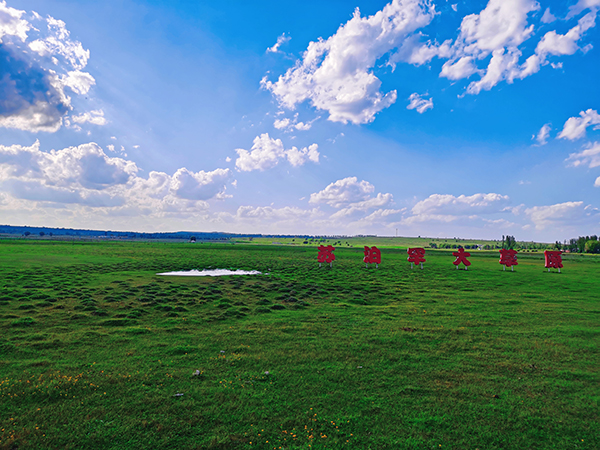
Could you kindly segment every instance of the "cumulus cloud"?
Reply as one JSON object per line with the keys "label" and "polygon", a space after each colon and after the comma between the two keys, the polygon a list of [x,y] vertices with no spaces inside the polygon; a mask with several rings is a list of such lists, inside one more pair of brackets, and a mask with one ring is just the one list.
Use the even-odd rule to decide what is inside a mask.
{"label": "cumulus cloud", "polygon": [[321,117],[317,117],[309,122],[298,122],[298,113],[296,113],[292,119],[288,118],[276,119],[274,122],[274,127],[281,130],[292,131],[296,130],[299,131],[304,131],[308,130],[312,127],[312,123],[319,119]]}
{"label": "cumulus cloud", "polygon": [[469,196],[461,195],[457,197],[449,194],[435,194],[431,195],[426,199],[419,202],[412,208],[412,213],[416,215],[463,215],[493,213],[499,212],[505,209],[508,205],[510,201],[509,197],[504,195],[493,193],[479,193]]}
{"label": "cumulus cloud", "polygon": [[238,156],[236,160],[236,166],[239,171],[250,171],[257,170],[264,171],[277,165],[281,159],[287,158],[290,163],[294,166],[298,166],[302,165],[308,161],[318,163],[319,159],[318,144],[313,144],[300,150],[296,147],[286,150],[281,139],[272,139],[267,132],[254,139],[252,147],[250,151],[243,149],[236,149]]}
{"label": "cumulus cloud", "polygon": [[0,188],[13,198],[19,200],[81,205],[91,207],[123,208],[132,210],[165,211],[193,210],[206,207],[206,200],[225,198],[225,185],[233,177],[230,169],[219,169],[209,172],[202,171],[194,172],[182,167],[171,176],[165,173],[152,171],[147,178],[138,176],[139,169],[134,162],[118,157],[110,157],[95,143],[46,152],[41,151],[37,140],[32,146],[0,146]]}
{"label": "cumulus cloud", "polygon": [[71,120],[76,123],[80,124],[89,123],[100,126],[105,125],[107,121],[104,116],[104,112],[101,110],[95,110],[83,113],[79,115],[71,116]]}
{"label": "cumulus cloud", "polygon": [[3,0],[0,4],[0,58],[3,62],[0,83],[0,127],[11,128],[34,132],[55,132],[62,126],[63,118],[71,109],[71,99],[67,94],[66,89],[75,94],[86,94],[96,81],[89,73],[82,71],[89,58],[89,51],[84,49],[81,43],[72,40],[64,22],[50,17],[43,19],[35,13],[26,20],[24,11],[8,7]]}
{"label": "cumulus cloud", "polygon": [[305,162],[310,161],[315,163],[319,163],[319,159],[318,144],[312,144],[308,147],[300,150],[294,147],[287,151],[286,154],[288,161],[295,167],[303,165]]}
{"label": "cumulus cloud", "polygon": [[550,124],[544,124],[541,128],[539,132],[535,137],[538,142],[539,145],[545,145],[547,142],[551,128]]}
{"label": "cumulus cloud", "polygon": [[240,206],[236,213],[236,217],[240,219],[248,219],[260,221],[274,221],[303,219],[304,220],[320,216],[322,213],[316,209],[306,210],[295,207],[274,208],[270,206],[262,207],[264,206]]}
{"label": "cumulus cloud", "polygon": [[542,230],[551,227],[564,227],[576,223],[580,223],[598,216],[598,210],[588,205],[586,207],[582,201],[560,203],[547,206],[536,206],[531,208],[525,209],[525,213],[533,223],[537,230]]}
{"label": "cumulus cloud", "polygon": [[21,18],[25,12],[8,7],[7,6],[5,1],[0,1],[0,44],[4,36],[15,36],[23,42],[27,39],[28,33],[31,28],[31,26],[28,21]]}
{"label": "cumulus cloud", "polygon": [[336,122],[362,124],[372,122],[378,112],[388,107],[396,101],[397,94],[395,90],[384,94],[380,91],[381,81],[371,72],[378,60],[398,48],[418,29],[430,23],[435,14],[434,6],[428,2],[416,0],[394,0],[372,16],[362,17],[357,8],[351,20],[340,26],[335,34],[326,39],[311,42],[299,61],[274,83],[264,78],[261,82],[262,87],[272,92],[284,108],[293,109],[301,102],[308,101],[317,109],[327,111],[329,115],[328,120]]}
{"label": "cumulus cloud", "polygon": [[291,119],[287,118],[282,118],[284,119],[276,119],[274,122],[274,127],[278,129],[285,129],[291,126],[292,122]]}
{"label": "cumulus cloud", "polygon": [[124,184],[137,173],[138,169],[135,163],[119,158],[109,158],[98,145],[93,143],[47,152],[40,151],[39,140],[30,147],[24,147],[16,145],[8,147],[0,145],[0,170],[4,177],[18,177],[30,180],[41,180],[45,183],[51,185],[72,188],[76,186],[91,189],[102,189],[110,185]]}
{"label": "cumulus cloud", "polygon": [[406,109],[416,109],[418,113],[422,114],[429,109],[433,109],[433,103],[432,98],[426,99],[422,98],[420,94],[414,93],[409,96],[409,104]]}
{"label": "cumulus cloud", "polygon": [[95,79],[88,73],[77,70],[68,72],[66,76],[61,79],[62,86],[66,86],[78,94],[86,94],[95,83]]}
{"label": "cumulus cloud", "polygon": [[595,110],[589,109],[588,110],[580,112],[580,117],[570,117],[565,123],[562,131],[557,137],[563,139],[575,140],[585,136],[587,127],[595,125],[594,130],[600,129],[600,116]]}
{"label": "cumulus cloud", "polygon": [[399,212],[399,210],[383,209],[382,208],[393,203],[393,196],[389,193],[384,194],[378,193],[376,197],[370,198],[366,200],[353,203],[351,203],[347,206],[342,208],[331,216],[331,218],[335,219],[351,217],[369,210],[377,209],[379,211],[379,215],[388,215],[393,212]]}
{"label": "cumulus cloud", "polygon": [[461,195],[457,197],[449,194],[432,194],[427,199],[417,202],[413,207],[411,211],[412,215],[404,219],[401,223],[408,224],[412,224],[422,222],[435,221],[449,223],[457,220],[462,217],[473,219],[478,218],[478,215],[492,214],[509,211],[510,200],[508,196],[494,193],[478,193],[470,196]]}
{"label": "cumulus cloud", "polygon": [[590,9],[593,11],[598,11],[600,8],[600,0],[579,0],[577,3],[569,7],[569,12],[567,15],[567,19],[575,16],[588,9]]}
{"label": "cumulus cloud", "polygon": [[544,12],[544,13],[541,19],[540,19],[542,23],[550,23],[554,22],[557,18],[550,12],[550,8],[547,8]]}
{"label": "cumulus cloud", "polygon": [[333,182],[321,191],[311,194],[309,204],[325,204],[338,209],[327,218],[327,227],[335,226],[339,228],[362,229],[366,230],[375,226],[385,226],[398,218],[404,210],[391,208],[394,203],[392,193],[378,193],[374,196],[375,189],[373,185],[365,180],[359,181],[357,177],[349,177]]}
{"label": "cumulus cloud", "polygon": [[229,181],[232,176],[230,169],[217,169],[211,172],[200,171],[196,173],[192,172],[185,168],[181,168],[176,171],[171,180],[171,189],[177,197],[190,200],[205,200],[222,197],[224,193],[224,185]]}
{"label": "cumulus cloud", "polygon": [[280,46],[288,42],[292,38],[288,36],[286,36],[284,32],[282,35],[278,37],[276,43],[271,47],[267,48],[266,53],[281,53],[280,49]]}
{"label": "cumulus cloud", "polygon": [[311,194],[309,202],[313,204],[324,203],[336,208],[342,207],[352,203],[362,202],[368,200],[375,189],[372,184],[364,180],[359,182],[357,177],[348,177],[329,184],[325,189],[319,192]]}
{"label": "cumulus cloud", "polygon": [[574,153],[570,154],[566,160],[571,166],[576,167],[586,165],[590,168],[600,167],[600,142],[594,142],[588,144],[584,150],[578,153]]}
{"label": "cumulus cloud", "polygon": [[[534,36],[534,25],[529,23],[529,19],[540,7],[536,0],[490,0],[486,6],[480,13],[467,15],[462,20],[457,38],[453,41],[447,40],[440,44],[435,41],[429,41],[420,45],[413,46],[411,52],[403,57],[407,62],[418,65],[425,64],[435,57],[449,60],[443,64],[440,76],[453,80],[466,79],[477,73],[481,78],[471,82],[466,89],[466,93],[477,94],[484,90],[489,90],[502,81],[510,83],[538,72],[542,66],[550,63],[554,67],[561,67],[556,63],[548,61],[548,56],[573,55],[577,50],[588,51],[590,46],[580,47],[579,42],[590,28],[595,27],[595,19],[598,8],[591,4],[598,0],[587,0],[579,4],[578,11],[592,10],[583,17],[564,35],[559,34],[554,30],[547,32],[538,43],[534,52],[521,63],[522,51],[520,46]],[[555,18],[547,9],[540,20],[545,23],[553,22]],[[480,61],[486,61],[487,67],[480,67]]]}
{"label": "cumulus cloud", "polygon": [[[510,82],[522,75],[522,70],[518,66],[518,61],[521,54],[517,47],[528,39],[533,31],[533,26],[528,25],[528,15],[540,8],[535,0],[490,0],[486,7],[478,14],[467,15],[462,20],[458,36],[453,43],[446,41],[441,45],[429,42],[414,50],[408,61],[418,64],[423,64],[436,56],[449,59],[443,66],[440,76],[455,80],[467,78],[476,73],[481,74],[481,79],[470,83],[467,89],[468,93],[477,94],[482,90],[488,90],[506,78]],[[476,61],[485,59],[491,54],[491,58],[486,69],[477,68]]]}
{"label": "cumulus cloud", "polygon": [[582,37],[586,31],[595,26],[596,11],[587,14],[579,20],[577,25],[570,29],[566,34],[562,35],[553,30],[545,34],[536,47],[536,53],[543,62],[547,55],[571,55],[580,50],[588,51],[589,47],[580,48],[578,42]]}

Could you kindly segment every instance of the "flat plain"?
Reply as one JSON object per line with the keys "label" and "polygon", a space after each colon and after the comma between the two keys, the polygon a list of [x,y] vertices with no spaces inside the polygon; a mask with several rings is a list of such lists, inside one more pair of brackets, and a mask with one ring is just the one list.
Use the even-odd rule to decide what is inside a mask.
{"label": "flat plain", "polygon": [[[470,270],[455,270],[452,251],[428,250],[424,270],[410,268],[405,248],[384,248],[381,266],[365,268],[361,246],[337,248],[333,268],[318,266],[316,246],[240,244],[178,244],[139,242],[73,242],[1,240],[0,251],[0,449],[40,448],[167,449],[336,449],[600,449],[600,284],[600,257],[565,254],[562,274],[543,269],[543,253],[521,253],[514,272],[501,270],[498,252],[472,251]],[[221,277],[160,277],[157,272],[214,268],[260,270],[264,275]]]}

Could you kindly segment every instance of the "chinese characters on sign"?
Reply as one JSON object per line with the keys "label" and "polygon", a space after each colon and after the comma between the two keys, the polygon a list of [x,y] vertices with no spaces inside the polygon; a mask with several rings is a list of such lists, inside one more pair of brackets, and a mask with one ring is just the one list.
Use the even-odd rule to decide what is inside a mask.
{"label": "chinese characters on sign", "polygon": [[423,264],[426,260],[424,257],[425,253],[425,249],[423,248],[408,248],[407,252],[409,256],[407,259],[411,264],[411,271],[413,268],[413,264],[420,264],[422,270],[423,268]]}
{"label": "chinese characters on sign", "polygon": [[330,263],[330,267],[332,267],[332,264],[335,259],[335,254],[334,256],[333,252],[335,249],[332,245],[325,246],[322,245],[318,247],[318,257],[319,267],[321,267],[321,263],[325,262],[326,263]]}
{"label": "chinese characters on sign", "polygon": [[511,267],[511,271],[513,271],[513,266],[518,265],[517,258],[517,251],[512,249],[499,249],[500,254],[500,258],[499,263],[504,265],[504,271],[507,267]]}
{"label": "chinese characters on sign", "polygon": [[364,255],[363,261],[368,268],[368,264],[376,264],[376,269],[381,262],[381,253],[378,248],[374,246],[370,248],[366,246],[364,248]]}
{"label": "chinese characters on sign", "polygon": [[453,256],[457,257],[453,263],[456,267],[458,270],[458,266],[462,263],[463,263],[465,267],[465,271],[471,264],[471,262],[467,260],[467,257],[469,257],[472,255],[468,252],[464,252],[464,248],[460,247],[457,252],[453,252]]}
{"label": "chinese characters on sign", "polygon": [[[331,268],[336,258],[334,254],[335,247],[331,245],[320,245],[318,248],[318,256],[319,268],[324,263],[329,263]],[[518,265],[517,256],[518,252],[513,249],[500,249],[500,258],[499,263],[504,266],[504,271],[508,266],[514,272],[514,266]],[[549,272],[551,268],[556,268],[560,272],[563,266],[561,257],[562,251],[544,251],[545,265]],[[376,264],[376,268],[381,262],[381,251],[375,246],[372,247],[364,246],[364,256],[363,261],[367,268],[369,264]],[[407,254],[409,255],[407,259],[411,264],[411,269],[418,263],[423,270],[423,264],[425,261],[425,248],[407,248]],[[471,253],[465,251],[463,247],[459,247],[457,251],[452,254],[456,257],[453,263],[458,270],[460,263],[464,264],[466,270],[472,264],[467,258],[471,256]]]}
{"label": "chinese characters on sign", "polygon": [[548,268],[548,272],[550,272],[550,268],[557,268],[559,273],[561,268],[563,267],[561,255],[563,251],[558,250],[554,251],[544,251],[545,261],[545,267]]}

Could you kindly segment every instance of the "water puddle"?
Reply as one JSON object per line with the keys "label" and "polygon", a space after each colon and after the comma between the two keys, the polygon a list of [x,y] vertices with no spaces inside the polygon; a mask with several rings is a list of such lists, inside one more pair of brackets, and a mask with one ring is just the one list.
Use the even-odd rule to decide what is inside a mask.
{"label": "water puddle", "polygon": [[167,272],[161,273],[157,273],[157,275],[166,276],[217,276],[240,275],[258,275],[263,273],[256,271],[251,271],[237,270],[233,271],[226,269],[205,270],[200,271],[199,270],[181,271]]}

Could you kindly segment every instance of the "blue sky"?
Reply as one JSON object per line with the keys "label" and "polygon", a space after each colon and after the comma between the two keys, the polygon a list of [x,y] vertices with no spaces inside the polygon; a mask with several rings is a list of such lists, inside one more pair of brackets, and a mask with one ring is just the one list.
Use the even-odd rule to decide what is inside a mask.
{"label": "blue sky", "polygon": [[365,234],[446,237],[498,238],[508,233],[520,240],[559,241],[582,234],[598,234],[600,221],[600,106],[598,13],[600,1],[540,2],[529,0],[458,1],[254,2],[0,0],[0,224],[147,231],[189,230],[295,234]]}

